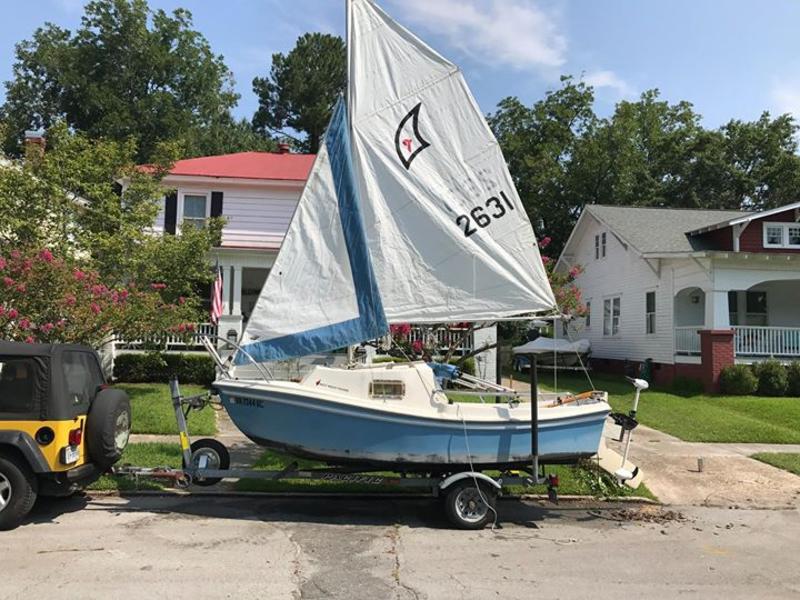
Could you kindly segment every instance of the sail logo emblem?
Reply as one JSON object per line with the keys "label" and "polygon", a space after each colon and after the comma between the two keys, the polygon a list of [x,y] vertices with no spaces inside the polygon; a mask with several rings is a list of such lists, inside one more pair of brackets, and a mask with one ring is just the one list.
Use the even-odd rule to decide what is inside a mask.
{"label": "sail logo emblem", "polygon": [[410,170],[411,165],[415,158],[423,151],[431,145],[428,141],[423,138],[419,130],[419,116],[422,103],[420,102],[402,119],[396,131],[395,138],[395,143],[397,154],[406,170]]}

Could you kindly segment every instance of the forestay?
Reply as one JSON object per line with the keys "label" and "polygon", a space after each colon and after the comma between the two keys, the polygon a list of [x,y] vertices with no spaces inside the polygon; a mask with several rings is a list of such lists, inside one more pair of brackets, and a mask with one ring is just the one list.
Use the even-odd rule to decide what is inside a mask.
{"label": "forestay", "polygon": [[389,322],[440,322],[496,319],[555,308],[555,300],[539,255],[536,239],[497,143],[458,68],[391,19],[370,0],[349,1],[349,96],[356,174],[360,187],[366,229],[378,286]]}
{"label": "forestay", "polygon": [[[243,341],[247,352],[258,361],[279,360],[338,348],[383,335],[388,329],[369,258],[353,173],[346,113],[343,102],[339,102],[283,243],[248,323]],[[241,364],[247,360],[240,353],[235,360]]]}

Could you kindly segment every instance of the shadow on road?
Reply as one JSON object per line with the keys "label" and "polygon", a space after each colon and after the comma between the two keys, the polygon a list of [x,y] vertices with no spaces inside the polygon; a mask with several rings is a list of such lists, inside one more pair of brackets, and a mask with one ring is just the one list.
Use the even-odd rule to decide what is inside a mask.
{"label": "shadow on road", "polygon": [[[62,515],[81,510],[117,513],[140,512],[174,515],[178,518],[206,518],[325,524],[346,526],[353,525],[387,526],[400,525],[416,528],[449,528],[441,503],[437,499],[419,498],[375,497],[371,498],[337,497],[269,497],[263,496],[233,497],[229,496],[121,495],[120,497],[98,498],[79,496],[67,499],[40,499],[27,521],[33,523],[57,522]],[[566,521],[572,523],[609,521],[605,516],[620,509],[621,505],[613,503],[584,503],[566,502],[559,505],[502,498],[498,503],[498,525],[533,528],[550,521]]]}

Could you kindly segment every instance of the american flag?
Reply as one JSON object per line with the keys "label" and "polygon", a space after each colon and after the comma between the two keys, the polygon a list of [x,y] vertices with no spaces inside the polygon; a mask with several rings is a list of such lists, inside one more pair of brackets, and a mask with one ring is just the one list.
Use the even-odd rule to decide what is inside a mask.
{"label": "american flag", "polygon": [[222,299],[223,280],[222,273],[222,269],[217,261],[216,268],[216,277],[212,287],[211,310],[211,320],[213,324],[218,324],[220,316],[223,314]]}

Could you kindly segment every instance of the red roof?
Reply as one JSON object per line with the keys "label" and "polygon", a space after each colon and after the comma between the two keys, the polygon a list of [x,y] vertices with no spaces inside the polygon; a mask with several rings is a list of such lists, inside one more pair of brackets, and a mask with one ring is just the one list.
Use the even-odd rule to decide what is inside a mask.
{"label": "red roof", "polygon": [[170,175],[267,180],[305,181],[308,177],[316,155],[310,154],[278,153],[260,152],[243,152],[239,153],[178,160],[170,171]]}

